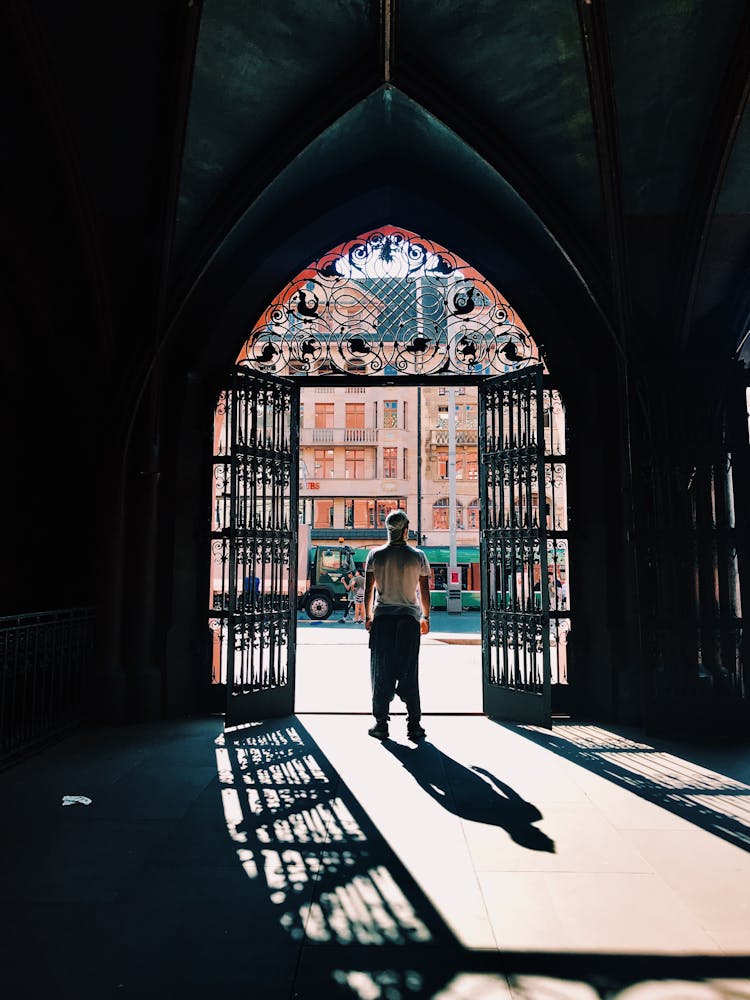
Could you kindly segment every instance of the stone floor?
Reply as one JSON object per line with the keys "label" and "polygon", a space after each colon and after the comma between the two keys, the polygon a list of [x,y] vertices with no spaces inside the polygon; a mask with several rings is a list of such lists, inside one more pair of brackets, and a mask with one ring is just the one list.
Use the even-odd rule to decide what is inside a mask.
{"label": "stone floor", "polygon": [[[499,724],[478,715],[428,715],[428,739],[416,746],[405,739],[403,717],[393,718],[390,741],[379,743],[366,736],[367,717],[342,710],[337,714],[303,713],[224,736],[220,719],[85,730],[0,774],[0,914],[0,997],[215,997],[224,989],[257,1000],[413,1000],[750,1000],[750,757],[746,747],[713,748],[649,741],[638,732],[562,722],[549,731]],[[470,661],[446,663],[427,646],[423,652],[425,693],[461,668],[471,680]],[[62,806],[63,795],[87,795],[92,803]],[[359,676],[363,649],[347,661]]]}

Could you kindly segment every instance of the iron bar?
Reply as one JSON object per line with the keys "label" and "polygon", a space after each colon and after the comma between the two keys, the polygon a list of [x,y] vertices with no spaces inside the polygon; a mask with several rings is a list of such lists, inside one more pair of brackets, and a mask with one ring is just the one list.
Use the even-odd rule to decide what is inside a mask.
{"label": "iron bar", "polygon": [[82,722],[85,718],[89,692],[89,674],[93,657],[95,613],[91,607],[0,617],[0,765],[5,763],[42,742]]}

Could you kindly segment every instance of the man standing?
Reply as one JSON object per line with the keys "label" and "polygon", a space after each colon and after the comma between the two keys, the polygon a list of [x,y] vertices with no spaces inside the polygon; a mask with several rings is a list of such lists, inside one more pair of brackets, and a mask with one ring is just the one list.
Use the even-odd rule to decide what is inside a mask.
{"label": "man standing", "polygon": [[[407,707],[407,735],[414,740],[424,737],[425,732],[420,723],[421,713],[418,679],[418,662],[421,635],[428,634],[430,617],[429,562],[422,551],[407,544],[409,520],[403,510],[394,510],[387,517],[385,522],[389,538],[388,544],[369,552],[365,566],[365,626],[370,635],[372,696],[375,725],[368,730],[370,735],[380,740],[388,738],[389,706],[397,692]],[[374,591],[377,587],[377,602],[373,611]]]}

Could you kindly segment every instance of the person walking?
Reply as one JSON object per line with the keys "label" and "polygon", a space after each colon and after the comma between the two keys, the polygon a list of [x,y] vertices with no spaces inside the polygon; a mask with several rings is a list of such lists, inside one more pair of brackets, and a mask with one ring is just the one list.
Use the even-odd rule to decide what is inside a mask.
{"label": "person walking", "polygon": [[416,741],[426,735],[421,723],[418,666],[421,635],[429,633],[430,612],[429,563],[422,550],[407,545],[409,520],[403,510],[394,510],[387,517],[385,523],[389,540],[386,545],[370,551],[365,564],[365,589],[364,602],[365,626],[370,635],[372,706],[375,725],[367,731],[372,737],[382,740],[389,738],[389,710],[394,694],[398,694],[407,707],[407,736]]}

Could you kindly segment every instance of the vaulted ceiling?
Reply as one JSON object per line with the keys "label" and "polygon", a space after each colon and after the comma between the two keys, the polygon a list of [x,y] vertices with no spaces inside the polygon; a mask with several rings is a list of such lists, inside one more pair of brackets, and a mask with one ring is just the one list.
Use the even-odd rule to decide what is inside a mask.
{"label": "vaulted ceiling", "polygon": [[[466,221],[424,236],[466,242],[454,249],[471,261],[474,238],[500,289],[536,302],[548,288],[577,287],[624,348],[646,335],[656,355],[689,353],[709,337],[729,357],[747,327],[750,304],[746,277],[750,255],[750,7],[742,0],[258,0],[198,0],[121,7],[17,0],[6,5],[3,52],[6,140],[2,149],[6,232],[5,297],[26,297],[44,324],[56,325],[34,288],[52,287],[67,322],[87,329],[110,366],[131,365],[122,348],[137,319],[155,344],[206,280],[214,295],[228,297],[269,260],[277,261],[262,294],[271,293],[326,247],[315,242],[330,230],[330,245],[377,223],[442,225],[440,213]],[[327,216],[330,225],[307,231],[309,219]],[[294,249],[281,249],[296,231]],[[256,250],[261,235],[269,253]]]}

